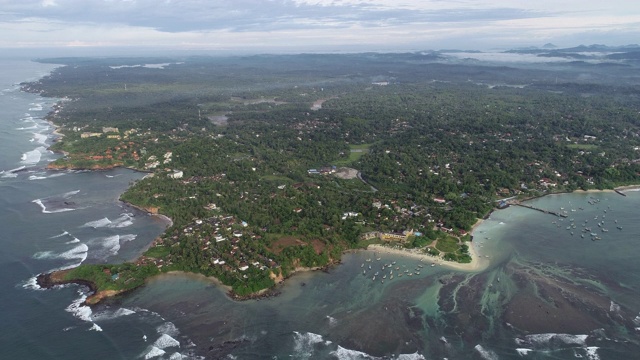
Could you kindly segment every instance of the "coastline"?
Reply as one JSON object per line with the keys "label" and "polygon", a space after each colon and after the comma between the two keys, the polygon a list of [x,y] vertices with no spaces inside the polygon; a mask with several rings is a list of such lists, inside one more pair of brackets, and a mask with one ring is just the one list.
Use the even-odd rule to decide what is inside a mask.
{"label": "coastline", "polygon": [[369,245],[366,250],[395,255],[415,259],[430,264],[434,264],[453,270],[467,272],[479,272],[487,268],[490,264],[489,259],[481,259],[473,242],[470,242],[469,253],[472,259],[470,263],[461,263],[446,261],[440,257],[434,257],[434,256],[419,252],[419,250],[411,249],[401,249],[388,247],[383,245],[375,244]]}

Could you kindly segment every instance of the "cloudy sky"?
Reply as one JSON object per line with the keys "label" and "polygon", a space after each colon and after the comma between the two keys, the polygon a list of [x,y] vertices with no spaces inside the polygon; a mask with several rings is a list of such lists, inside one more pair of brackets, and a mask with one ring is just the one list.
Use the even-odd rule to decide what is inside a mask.
{"label": "cloudy sky", "polygon": [[618,45],[640,42],[640,1],[635,0],[122,0],[0,0],[0,48],[135,47],[173,49],[239,51],[297,51],[402,50],[459,48],[480,50],[524,46],[540,46],[549,42],[562,46],[599,43]]}

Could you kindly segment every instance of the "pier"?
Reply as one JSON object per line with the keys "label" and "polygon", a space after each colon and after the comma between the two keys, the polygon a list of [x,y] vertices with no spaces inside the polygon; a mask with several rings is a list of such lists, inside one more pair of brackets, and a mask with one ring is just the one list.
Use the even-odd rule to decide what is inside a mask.
{"label": "pier", "polygon": [[627,195],[623,192],[619,190],[615,189],[613,190],[618,194],[626,197]]}
{"label": "pier", "polygon": [[547,214],[553,215],[559,217],[566,218],[567,214],[552,211],[538,208],[532,206],[519,203],[512,203],[511,205],[521,206],[522,207],[538,211]]}

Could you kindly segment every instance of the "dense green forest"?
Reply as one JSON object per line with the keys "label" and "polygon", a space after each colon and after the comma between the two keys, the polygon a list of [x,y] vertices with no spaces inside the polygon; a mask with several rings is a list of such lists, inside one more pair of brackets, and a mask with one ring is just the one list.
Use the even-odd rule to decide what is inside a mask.
{"label": "dense green forest", "polygon": [[[362,235],[369,232],[416,233],[404,246],[427,247],[435,238],[446,239],[464,234],[474,223],[494,209],[497,199],[536,196],[558,191],[610,187],[640,183],[640,105],[637,84],[614,80],[625,72],[588,66],[536,68],[444,63],[437,53],[255,56],[227,58],[141,59],[50,59],[45,61],[66,65],[36,83],[24,84],[27,90],[63,99],[49,117],[64,135],[52,148],[66,153],[51,166],[62,168],[103,168],[125,166],[153,173],[122,194],[122,200],[168,215],[174,223],[141,261],[141,266],[153,265],[160,270],[184,270],[215,276],[243,296],[267,288],[299,267],[317,267],[338,260],[343,250],[363,246]],[[451,260],[469,261],[463,240],[449,253],[431,247],[424,250]],[[603,81],[587,82],[580,76],[587,70]],[[138,64],[171,63],[159,69]]]}

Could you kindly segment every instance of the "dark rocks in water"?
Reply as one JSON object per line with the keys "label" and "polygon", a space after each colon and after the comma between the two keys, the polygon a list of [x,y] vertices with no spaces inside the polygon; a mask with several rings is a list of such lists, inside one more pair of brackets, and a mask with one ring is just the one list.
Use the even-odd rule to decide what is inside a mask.
{"label": "dark rocks in water", "polygon": [[441,278],[438,280],[441,284],[446,285],[447,283],[447,281],[445,279]]}

